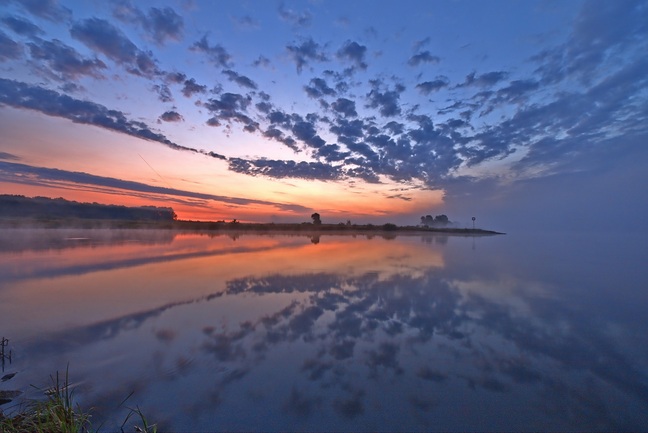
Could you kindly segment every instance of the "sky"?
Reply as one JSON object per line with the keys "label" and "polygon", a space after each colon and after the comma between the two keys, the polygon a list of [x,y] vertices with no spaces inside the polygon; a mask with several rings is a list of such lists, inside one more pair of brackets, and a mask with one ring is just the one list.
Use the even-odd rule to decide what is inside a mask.
{"label": "sky", "polygon": [[263,222],[306,222],[317,211],[324,222],[419,224],[421,216],[445,214],[460,226],[478,226],[502,231],[535,228],[645,230],[648,193],[648,1],[463,0],[431,1],[200,1],[196,0],[130,1],[0,0],[0,193],[53,197],[109,204],[171,206],[181,219]]}

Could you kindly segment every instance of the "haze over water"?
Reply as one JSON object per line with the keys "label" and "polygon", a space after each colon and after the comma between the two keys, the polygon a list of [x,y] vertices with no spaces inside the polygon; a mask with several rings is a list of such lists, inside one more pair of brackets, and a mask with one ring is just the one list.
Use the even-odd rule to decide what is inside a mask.
{"label": "haze over water", "polygon": [[76,397],[84,407],[94,407],[94,424],[108,430],[116,430],[128,411],[115,407],[133,391],[127,405],[137,406],[164,431],[268,431],[595,430],[644,430],[648,424],[648,319],[645,314],[648,305],[645,238],[602,234],[514,234],[484,237],[434,236],[343,236],[190,234],[162,231],[4,230],[0,232],[0,335],[9,338],[15,356],[4,372],[19,372],[9,383],[30,398],[39,394],[30,384],[46,387],[49,374],[69,368]]}

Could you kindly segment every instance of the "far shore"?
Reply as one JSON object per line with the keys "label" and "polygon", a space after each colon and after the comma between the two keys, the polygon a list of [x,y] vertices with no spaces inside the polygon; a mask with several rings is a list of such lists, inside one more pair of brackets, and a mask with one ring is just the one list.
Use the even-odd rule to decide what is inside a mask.
{"label": "far shore", "polygon": [[38,218],[14,219],[0,219],[0,229],[22,228],[61,229],[147,229],[208,232],[273,233],[296,233],[310,235],[318,235],[327,234],[331,235],[354,234],[435,234],[471,236],[480,235],[500,235],[505,233],[477,228],[461,228],[449,226],[441,227],[415,226],[400,226],[389,223],[380,225],[374,224],[355,224],[271,223],[243,223],[235,220],[230,222],[220,221],[215,222],[179,220],[171,221],[123,220],[91,219],[75,219],[71,218],[61,219]]}

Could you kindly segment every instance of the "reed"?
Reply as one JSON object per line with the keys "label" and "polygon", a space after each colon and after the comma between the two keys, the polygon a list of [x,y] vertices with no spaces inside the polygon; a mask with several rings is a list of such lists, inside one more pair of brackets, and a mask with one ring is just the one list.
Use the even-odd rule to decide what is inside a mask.
{"label": "reed", "polygon": [[[69,372],[66,368],[65,377],[61,378],[58,372],[51,377],[51,386],[46,389],[37,388],[47,397],[42,401],[33,401],[21,404],[17,412],[9,416],[0,411],[0,433],[86,433],[98,431],[101,427],[94,429],[91,423],[91,410],[83,410],[79,404],[75,404],[73,400],[73,390],[69,380]],[[137,419],[141,425],[131,425],[135,432],[148,433],[157,433],[157,426],[149,422],[137,405],[135,408],[125,407],[129,411],[121,427],[121,431],[124,432],[124,428],[131,418]],[[119,406],[131,397],[132,392]]]}
{"label": "reed", "polygon": [[69,374],[66,369],[65,378],[61,379],[58,372],[51,379],[52,383],[49,389],[43,390],[47,398],[43,401],[36,401],[25,404],[17,414],[10,416],[0,415],[0,433],[21,433],[25,432],[42,433],[83,433],[92,431],[90,420],[90,413],[82,410],[80,406],[73,403],[73,391],[69,385]]}

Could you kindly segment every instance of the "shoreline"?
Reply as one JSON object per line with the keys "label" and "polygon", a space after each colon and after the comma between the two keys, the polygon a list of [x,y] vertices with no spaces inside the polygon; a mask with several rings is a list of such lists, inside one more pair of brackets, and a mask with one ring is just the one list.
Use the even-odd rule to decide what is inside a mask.
{"label": "shoreline", "polygon": [[380,225],[370,224],[341,224],[283,223],[243,223],[235,221],[230,222],[190,221],[185,220],[165,221],[123,220],[87,219],[0,219],[0,229],[118,229],[133,230],[137,229],[152,230],[163,230],[205,232],[272,234],[277,233],[315,235],[327,234],[331,235],[386,234],[400,235],[405,234],[432,234],[474,236],[479,235],[503,235],[507,233],[477,228],[401,226],[389,223]]}

